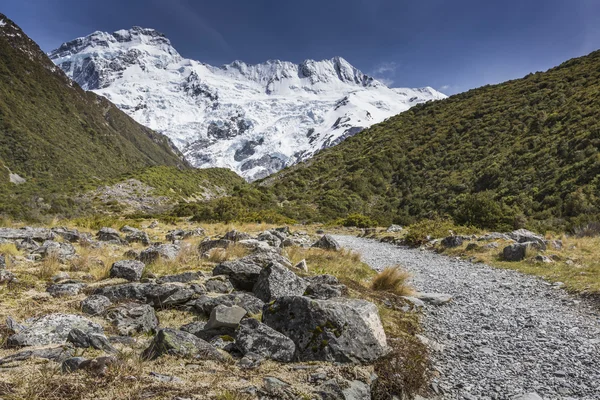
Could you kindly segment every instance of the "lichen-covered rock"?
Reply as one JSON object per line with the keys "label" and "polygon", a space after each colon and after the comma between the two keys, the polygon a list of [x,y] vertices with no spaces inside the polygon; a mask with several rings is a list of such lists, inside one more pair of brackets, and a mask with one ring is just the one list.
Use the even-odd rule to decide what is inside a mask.
{"label": "lichen-covered rock", "polygon": [[261,312],[265,302],[250,294],[244,293],[231,293],[233,294],[224,295],[216,297],[202,296],[190,303],[194,310],[200,314],[207,316],[211,314],[212,310],[219,305],[231,306],[236,305],[241,307],[251,314],[257,314]]}
{"label": "lichen-covered rock", "polygon": [[509,238],[514,240],[518,243],[536,243],[538,248],[541,250],[546,250],[547,242],[543,236],[534,233],[525,229],[519,229],[507,234]]}
{"label": "lichen-covered rock", "polygon": [[157,283],[187,283],[198,280],[203,277],[203,272],[185,272],[180,274],[174,275],[169,275],[163,276],[157,279]]}
{"label": "lichen-covered rock", "polygon": [[157,358],[164,354],[166,354],[183,357],[195,357],[204,360],[212,360],[223,361],[224,357],[216,348],[207,342],[187,332],[168,328],[159,330],[148,348],[143,352],[142,357],[145,359],[152,360]]}
{"label": "lichen-covered rock", "polygon": [[279,297],[286,296],[299,296],[303,295],[308,285],[306,281],[296,275],[288,269],[276,263],[275,262],[262,269],[258,279],[253,289],[254,294],[260,299],[266,302]]}
{"label": "lichen-covered rock", "polygon": [[93,295],[88,297],[81,302],[81,308],[84,313],[91,315],[100,315],[104,313],[112,303],[106,296],[100,295]]}
{"label": "lichen-covered rock", "polygon": [[65,262],[72,259],[76,256],[76,251],[72,244],[68,243],[61,243],[53,241],[45,241],[42,246],[39,247],[32,252],[32,254],[37,254],[43,259],[50,257],[55,257],[61,262]]}
{"label": "lichen-covered rock", "polygon": [[110,309],[106,313],[106,319],[114,325],[120,335],[130,336],[137,333],[144,333],[151,332],[158,328],[158,320],[154,310],[149,304],[125,303]]}
{"label": "lichen-covered rock", "polygon": [[342,296],[347,290],[346,286],[340,283],[337,278],[331,275],[317,275],[319,276],[309,277],[305,279],[309,284],[305,291],[305,295],[317,299],[326,300],[328,299]]}
{"label": "lichen-covered rock", "polygon": [[232,292],[234,288],[233,286],[227,277],[223,275],[219,275],[212,277],[207,280],[204,285],[208,292],[217,293],[222,293],[224,294]]}
{"label": "lichen-covered rock", "polygon": [[222,239],[213,239],[215,240],[206,239],[200,243],[198,249],[201,255],[215,248],[221,248],[226,249],[235,243],[233,241]]}
{"label": "lichen-covered rock", "polygon": [[60,297],[75,296],[80,293],[81,290],[87,286],[85,283],[77,282],[68,282],[64,283],[54,284],[50,286],[45,290],[52,296],[55,297]]}
{"label": "lichen-covered rock", "polygon": [[247,315],[247,310],[236,305],[231,306],[219,305],[212,310],[208,321],[204,329],[231,328],[235,329],[243,318]]}
{"label": "lichen-covered rock", "polygon": [[323,235],[318,241],[314,243],[311,247],[315,248],[319,248],[327,250],[333,250],[335,251],[340,250],[341,246],[339,244],[332,236],[328,235]]}
{"label": "lichen-covered rock", "polygon": [[75,328],[69,332],[67,338],[67,342],[68,342],[79,348],[93,348],[99,350],[103,350],[109,352],[116,352],[104,334],[92,333],[88,332],[84,332],[79,329]]}
{"label": "lichen-covered rock", "polygon": [[190,287],[173,283],[169,284],[135,283],[127,283],[127,284],[108,286],[96,289],[94,295],[101,295],[106,297],[113,302],[118,302],[126,300],[134,300],[152,305],[154,307],[170,307],[180,305],[189,301],[197,293]]}
{"label": "lichen-covered rock", "polygon": [[340,377],[329,380],[320,385],[315,392],[321,400],[371,400],[371,391],[369,385],[363,382],[356,380],[352,381],[348,381]]}
{"label": "lichen-covered rock", "polygon": [[262,269],[257,263],[253,257],[245,257],[237,260],[224,262],[216,266],[213,270],[213,275],[225,275],[229,277],[229,280],[235,289],[242,290],[251,291],[256,283]]}
{"label": "lichen-covered rock", "polygon": [[7,342],[9,346],[15,347],[30,346],[42,346],[54,344],[63,344],[67,338],[70,331],[76,328],[87,333],[95,333],[102,334],[103,330],[101,326],[83,317],[77,315],[61,314],[49,314],[42,317],[36,318],[26,321],[27,328],[9,337]]}
{"label": "lichen-covered rock", "polygon": [[197,228],[192,230],[185,230],[179,229],[173,230],[168,232],[166,236],[166,240],[171,241],[183,240],[190,237],[199,236],[204,236],[206,231],[202,228]]}
{"label": "lichen-covered rock", "polygon": [[0,359],[0,366],[5,364],[24,361],[34,358],[38,358],[45,359],[57,362],[60,362],[73,356],[73,349],[66,346],[60,345],[61,346],[43,347],[44,348],[28,349],[12,354]]}
{"label": "lichen-covered rock", "polygon": [[11,241],[18,240],[31,240],[41,242],[55,239],[55,234],[51,230],[44,228],[39,228],[25,227],[20,229],[6,228],[0,228],[0,239],[3,239]]}
{"label": "lichen-covered rock", "polygon": [[90,235],[85,233],[81,233],[75,229],[71,229],[64,227],[60,227],[54,228],[51,231],[60,236],[65,240],[72,243],[77,243],[83,240],[88,240],[92,237]]}
{"label": "lichen-covered rock", "polygon": [[281,245],[282,240],[278,237],[272,233],[268,231],[261,233],[257,238],[257,240],[261,241],[266,242],[272,247],[279,248]]}
{"label": "lichen-covered rock", "polygon": [[223,239],[235,242],[239,242],[239,241],[251,239],[251,237],[249,234],[235,230],[234,230],[227,232],[223,237]]}
{"label": "lichen-covered rock", "polygon": [[122,238],[118,231],[112,228],[104,227],[97,232],[96,236],[99,241],[110,242],[116,244],[122,244],[123,242]]}
{"label": "lichen-covered rock", "polygon": [[114,262],[110,270],[110,278],[120,278],[125,279],[129,281],[139,281],[141,278],[146,265],[143,262],[135,260],[123,260]]}
{"label": "lichen-covered rock", "polygon": [[237,346],[243,354],[254,353],[266,358],[282,362],[292,362],[295,351],[295,344],[291,339],[253,318],[248,318],[241,321],[237,329],[235,342]]}
{"label": "lichen-covered rock", "polygon": [[263,309],[263,323],[278,331],[293,340],[296,346],[296,357],[302,361],[317,360],[321,361],[366,363],[371,362],[388,353],[386,338],[376,305],[364,300],[341,298],[337,298],[330,300],[316,300],[301,296],[280,297],[273,302],[265,305]]}
{"label": "lichen-covered rock", "polygon": [[125,238],[126,242],[129,243],[140,243],[146,246],[150,245],[151,241],[149,236],[146,232],[139,230],[135,229],[135,230],[128,232]]}
{"label": "lichen-covered rock", "polygon": [[441,241],[441,245],[444,247],[449,248],[453,248],[461,246],[463,243],[463,238],[460,236],[456,236],[452,235],[454,236],[449,236],[445,238]]}
{"label": "lichen-covered rock", "polygon": [[175,260],[179,253],[181,249],[179,245],[173,244],[159,244],[161,245],[152,246],[144,250],[140,253],[139,260],[147,264],[155,262],[159,260],[165,260],[170,261]]}

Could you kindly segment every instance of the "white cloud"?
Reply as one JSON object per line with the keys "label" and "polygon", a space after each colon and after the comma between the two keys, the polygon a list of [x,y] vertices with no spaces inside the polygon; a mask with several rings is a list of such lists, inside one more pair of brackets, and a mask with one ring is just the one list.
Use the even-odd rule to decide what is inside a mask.
{"label": "white cloud", "polygon": [[451,88],[451,86],[449,85],[444,85],[440,87],[440,90],[447,90]]}
{"label": "white cloud", "polygon": [[391,86],[394,82],[395,75],[398,64],[394,62],[382,62],[374,67],[370,74],[375,78],[387,86]]}

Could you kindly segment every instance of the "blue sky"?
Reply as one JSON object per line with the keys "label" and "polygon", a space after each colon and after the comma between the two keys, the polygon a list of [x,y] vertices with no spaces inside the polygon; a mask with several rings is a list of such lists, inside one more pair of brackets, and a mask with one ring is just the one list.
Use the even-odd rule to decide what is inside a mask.
{"label": "blue sky", "polygon": [[566,60],[600,48],[600,0],[293,0],[36,0],[0,0],[0,11],[16,22],[47,52],[61,43],[97,30],[112,31],[137,25],[154,28],[165,33],[183,56],[218,65],[240,59],[251,64],[274,58],[297,62],[310,58],[319,60],[339,55],[345,58],[358,68],[392,85],[413,87],[430,86],[449,94],[488,84],[521,77],[530,72],[545,70]]}

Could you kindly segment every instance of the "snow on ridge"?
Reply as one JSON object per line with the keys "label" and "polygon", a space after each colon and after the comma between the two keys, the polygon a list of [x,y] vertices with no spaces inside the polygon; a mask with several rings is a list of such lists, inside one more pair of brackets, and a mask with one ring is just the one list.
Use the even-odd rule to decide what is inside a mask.
{"label": "snow on ridge", "polygon": [[172,139],[195,167],[227,167],[250,180],[261,178],[312,156],[322,149],[334,145],[368,127],[406,110],[419,103],[447,97],[431,88],[391,88],[363,73],[341,57],[318,61],[307,60],[299,64],[277,60],[252,65],[239,61],[217,67],[181,57],[164,35],[154,30],[136,27],[111,33],[99,32],[68,42],[49,54],[52,60],[83,88],[106,97],[140,123],[165,134]]}

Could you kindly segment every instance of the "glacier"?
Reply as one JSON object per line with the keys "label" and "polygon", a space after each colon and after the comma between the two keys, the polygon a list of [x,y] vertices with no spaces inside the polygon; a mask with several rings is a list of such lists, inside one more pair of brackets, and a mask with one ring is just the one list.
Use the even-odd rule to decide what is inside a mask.
{"label": "glacier", "polygon": [[367,128],[420,103],[447,98],[431,87],[419,88],[390,88],[376,79],[364,74],[340,56],[321,61],[307,60],[299,64],[276,60],[253,65],[238,61],[218,67],[182,57],[164,34],[152,29],[134,27],[109,33],[99,31],[63,44],[48,55],[70,78],[86,90],[90,90],[108,99],[138,122],[168,136],[182,152],[192,165],[199,168],[222,167],[231,169],[250,181],[262,178],[288,166],[308,159],[321,150],[333,146]]}

